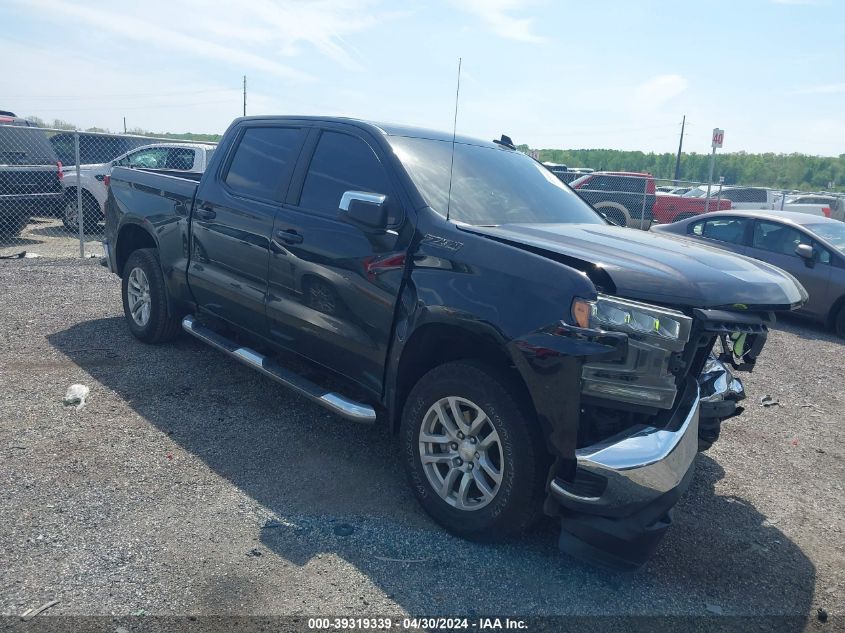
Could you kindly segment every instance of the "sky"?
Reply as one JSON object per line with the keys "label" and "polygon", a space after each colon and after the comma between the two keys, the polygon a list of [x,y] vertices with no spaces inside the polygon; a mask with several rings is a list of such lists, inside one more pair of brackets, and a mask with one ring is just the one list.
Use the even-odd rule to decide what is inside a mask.
{"label": "sky", "polygon": [[0,109],[51,121],[57,118],[80,125],[122,130],[124,116],[129,127],[158,132],[221,133],[242,111],[242,77],[247,75],[247,114],[338,115],[452,130],[459,57],[462,65],[457,132],[490,140],[503,134],[534,148],[603,148],[665,152],[677,151],[682,116],[687,115],[684,151],[709,152],[712,128],[725,128],[724,151],[770,152],[839,155],[845,153],[845,0],[251,0],[239,3],[210,0],[152,0],[108,3],[77,0],[1,0],[0,5]]}

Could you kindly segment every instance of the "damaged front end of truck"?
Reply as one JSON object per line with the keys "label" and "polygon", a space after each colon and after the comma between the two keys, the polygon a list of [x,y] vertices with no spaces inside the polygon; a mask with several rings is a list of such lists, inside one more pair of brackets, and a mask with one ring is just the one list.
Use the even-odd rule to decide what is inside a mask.
{"label": "damaged front end of truck", "polygon": [[528,387],[555,461],[547,480],[546,514],[561,519],[560,548],[574,556],[619,569],[635,569],[647,560],[672,522],[672,509],[691,481],[695,456],[718,439],[722,422],[740,413],[745,388],[733,372],[753,369],[775,315],[767,310],[675,309],[600,294],[593,300],[574,300],[571,323],[561,322],[512,342],[512,356]]}

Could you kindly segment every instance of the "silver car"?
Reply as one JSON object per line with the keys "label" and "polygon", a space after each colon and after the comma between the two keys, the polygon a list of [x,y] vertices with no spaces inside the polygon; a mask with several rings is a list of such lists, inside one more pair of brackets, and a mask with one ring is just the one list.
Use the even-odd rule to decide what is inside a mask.
{"label": "silver car", "polygon": [[680,236],[770,263],[788,272],[798,279],[810,295],[808,302],[796,312],[834,329],[838,336],[845,338],[845,223],[830,219],[806,214],[772,211],[749,211],[733,210],[705,214],[670,224],[651,227],[652,231]]}

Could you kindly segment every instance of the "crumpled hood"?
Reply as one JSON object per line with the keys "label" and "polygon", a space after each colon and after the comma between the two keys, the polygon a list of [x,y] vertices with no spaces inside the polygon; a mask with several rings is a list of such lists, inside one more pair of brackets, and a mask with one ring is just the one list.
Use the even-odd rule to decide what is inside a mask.
{"label": "crumpled hood", "polygon": [[767,309],[792,309],[805,302],[809,295],[796,279],[780,269],[762,262],[683,239],[629,228],[588,224],[509,224],[495,227],[461,226],[466,230],[518,246],[523,245],[539,251],[559,254],[586,264],[585,270],[594,266],[605,271],[615,286],[617,296],[672,305],[707,308],[731,306],[736,304]]}

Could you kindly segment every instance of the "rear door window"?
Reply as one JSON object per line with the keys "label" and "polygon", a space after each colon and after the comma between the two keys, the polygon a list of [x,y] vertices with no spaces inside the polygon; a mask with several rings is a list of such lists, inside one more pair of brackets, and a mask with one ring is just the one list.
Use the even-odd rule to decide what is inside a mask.
{"label": "rear door window", "polygon": [[389,180],[385,169],[372,148],[363,139],[342,133],[325,130],[320,137],[308,170],[301,194],[299,206],[310,211],[332,217],[338,216],[341,198],[346,191],[357,191],[388,195],[389,224],[396,224],[398,220],[397,204],[391,200]]}
{"label": "rear door window", "polygon": [[615,176],[611,178],[611,190],[620,192],[633,193],[644,193],[647,179],[642,177],[632,176]]}
{"label": "rear door window", "polygon": [[709,220],[696,222],[690,226],[690,233],[699,236],[723,242],[742,245],[744,242],[744,236],[749,219],[745,218],[715,218]]}
{"label": "rear door window", "polygon": [[242,194],[266,200],[278,200],[281,187],[287,182],[290,172],[296,160],[301,142],[301,129],[290,127],[249,127],[244,132],[231,160],[224,182],[235,193]]}
{"label": "rear door window", "polygon": [[168,150],[167,163],[167,169],[191,171],[194,167],[196,150],[188,148],[183,148],[175,147]]}
{"label": "rear door window", "polygon": [[0,164],[13,165],[40,165],[55,164],[58,159],[43,130],[26,126],[12,125],[0,125]]}
{"label": "rear door window", "polygon": [[163,169],[167,167],[167,160],[169,152],[168,148],[158,147],[152,147],[139,150],[131,153],[119,160],[116,164],[120,166],[125,166],[138,168],[159,169]]}

